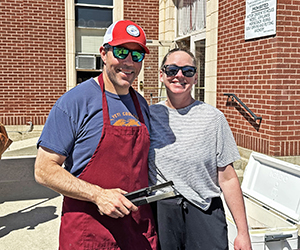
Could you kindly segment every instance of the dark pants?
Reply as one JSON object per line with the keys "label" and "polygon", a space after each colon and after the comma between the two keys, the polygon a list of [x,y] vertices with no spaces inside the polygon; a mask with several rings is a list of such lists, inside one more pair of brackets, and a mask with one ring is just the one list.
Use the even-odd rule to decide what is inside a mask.
{"label": "dark pants", "polygon": [[161,250],[196,250],[200,249],[207,250],[228,250],[227,225],[222,200],[219,198],[214,198],[208,211],[203,211],[182,197],[176,197],[158,201],[157,204],[156,210],[157,215],[158,233]]}

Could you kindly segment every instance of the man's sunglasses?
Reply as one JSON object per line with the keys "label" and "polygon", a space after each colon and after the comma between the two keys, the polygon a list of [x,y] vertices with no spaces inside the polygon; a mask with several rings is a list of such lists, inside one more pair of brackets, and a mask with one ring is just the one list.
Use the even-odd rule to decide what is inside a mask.
{"label": "man's sunglasses", "polygon": [[132,60],[135,62],[140,62],[144,59],[145,55],[145,52],[142,51],[132,50],[122,47],[113,46],[109,45],[105,45],[106,50],[107,49],[112,48],[113,50],[113,54],[115,58],[120,59],[125,59],[131,52]]}
{"label": "man's sunglasses", "polygon": [[197,68],[193,66],[186,66],[180,67],[176,65],[164,65],[162,70],[168,77],[172,76],[176,76],[179,71],[180,70],[181,70],[183,75],[187,77],[193,77],[195,75],[196,71]]}

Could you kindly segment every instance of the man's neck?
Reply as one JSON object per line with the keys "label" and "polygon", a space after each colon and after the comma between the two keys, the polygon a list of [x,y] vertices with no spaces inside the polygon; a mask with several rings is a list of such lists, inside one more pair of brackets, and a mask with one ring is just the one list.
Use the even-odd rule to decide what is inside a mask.
{"label": "man's neck", "polygon": [[[114,94],[119,95],[127,95],[129,92],[129,88],[119,88],[117,89],[112,83],[107,76],[108,75],[106,75],[102,73],[103,77],[103,81],[105,86],[105,91],[107,91]],[[99,85],[98,77],[95,77],[94,79]]]}

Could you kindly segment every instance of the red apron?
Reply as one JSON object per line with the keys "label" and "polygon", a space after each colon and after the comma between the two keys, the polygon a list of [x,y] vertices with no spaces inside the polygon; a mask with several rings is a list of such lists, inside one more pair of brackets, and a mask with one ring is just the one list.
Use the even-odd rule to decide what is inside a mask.
{"label": "red apron", "polygon": [[[105,215],[101,216],[98,211],[97,207],[94,203],[77,200],[68,197],[64,197],[59,241],[61,250],[71,249],[78,250],[86,249],[119,250],[157,250],[157,237],[151,209],[149,205],[140,206],[138,211],[122,218],[115,219]],[[102,74],[98,78],[102,90],[103,120],[103,125],[101,138],[95,151],[84,171],[80,174],[79,178],[88,182],[99,186],[106,189],[115,188],[120,188],[129,192],[148,186],[148,162],[147,164],[148,151],[150,143],[148,130],[144,123],[143,116],[136,96],[133,89],[130,87],[130,93],[142,126],[129,127],[125,126],[114,126],[110,124],[108,108]]]}

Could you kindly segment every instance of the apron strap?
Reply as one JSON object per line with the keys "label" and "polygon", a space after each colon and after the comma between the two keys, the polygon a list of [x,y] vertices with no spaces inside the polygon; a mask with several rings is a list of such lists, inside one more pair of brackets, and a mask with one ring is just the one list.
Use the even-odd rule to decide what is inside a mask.
{"label": "apron strap", "polygon": [[130,85],[129,91],[134,103],[136,111],[138,115],[139,119],[141,123],[145,123],[144,120],[144,119],[140,106],[140,104],[139,104],[137,96],[133,88]]}
{"label": "apron strap", "polygon": [[103,78],[103,74],[100,74],[98,77],[98,81],[102,91],[102,101],[103,117],[103,123],[106,125],[110,125],[110,121],[109,117],[108,106],[106,97],[105,92],[105,88]]}

